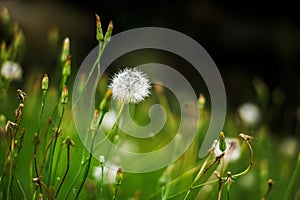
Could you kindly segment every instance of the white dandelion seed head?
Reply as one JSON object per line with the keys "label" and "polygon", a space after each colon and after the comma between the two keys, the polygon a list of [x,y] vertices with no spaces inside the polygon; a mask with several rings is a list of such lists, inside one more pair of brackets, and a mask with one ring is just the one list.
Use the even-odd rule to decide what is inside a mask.
{"label": "white dandelion seed head", "polygon": [[150,95],[150,82],[146,74],[136,68],[124,68],[126,69],[120,71],[113,76],[111,83],[108,87],[112,89],[112,96],[113,98],[125,103],[138,103],[144,100],[144,99]]}
{"label": "white dandelion seed head", "polygon": [[244,123],[248,126],[255,126],[259,123],[261,116],[261,112],[259,108],[256,104],[250,103],[244,103],[238,108],[238,112],[239,116]]}
{"label": "white dandelion seed head", "polygon": [[14,80],[21,80],[23,72],[21,66],[18,64],[14,62],[11,61],[7,61],[3,63],[1,70],[1,74],[5,79],[13,81]]}
{"label": "white dandelion seed head", "polygon": [[[224,152],[224,158],[225,162],[228,162],[237,160],[240,156],[241,152],[241,148],[239,140],[235,138],[225,138],[226,146],[226,148]],[[219,148],[215,148],[214,152],[215,156],[219,156],[223,153],[222,152]],[[219,146],[219,142],[218,141],[216,145],[217,147]]]}

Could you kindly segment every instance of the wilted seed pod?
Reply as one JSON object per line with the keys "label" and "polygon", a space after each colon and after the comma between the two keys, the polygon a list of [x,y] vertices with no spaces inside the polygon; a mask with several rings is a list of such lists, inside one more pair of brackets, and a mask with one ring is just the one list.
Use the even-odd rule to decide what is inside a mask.
{"label": "wilted seed pod", "polygon": [[17,95],[19,99],[23,102],[26,96],[26,93],[24,92],[20,89],[17,90]]}
{"label": "wilted seed pod", "polygon": [[100,101],[99,109],[101,112],[106,113],[109,111],[111,103],[112,91],[112,89],[107,89],[107,90],[101,102]]}
{"label": "wilted seed pod", "polygon": [[111,20],[108,26],[107,30],[105,34],[104,39],[105,42],[109,42],[112,34],[113,27],[113,23]]}
{"label": "wilted seed pod", "polygon": [[95,14],[96,18],[96,38],[99,43],[103,41],[104,37],[101,25],[101,23],[99,15]]}
{"label": "wilted seed pod", "polygon": [[116,184],[119,185],[121,184],[122,178],[122,169],[120,168],[119,167],[116,173]]}
{"label": "wilted seed pod", "polygon": [[220,132],[219,139],[219,148],[221,152],[222,150],[222,152],[226,150],[226,144],[224,132]]}
{"label": "wilted seed pod", "polygon": [[68,89],[66,85],[63,87],[63,88],[61,96],[61,102],[62,104],[66,104],[68,100]]}
{"label": "wilted seed pod", "polygon": [[68,37],[67,36],[64,40],[62,48],[61,58],[61,62],[64,63],[66,61],[67,57],[70,53],[70,41]]}
{"label": "wilted seed pod", "polygon": [[48,90],[49,80],[47,73],[46,75],[45,73],[42,79],[42,89],[43,91],[47,91]]}

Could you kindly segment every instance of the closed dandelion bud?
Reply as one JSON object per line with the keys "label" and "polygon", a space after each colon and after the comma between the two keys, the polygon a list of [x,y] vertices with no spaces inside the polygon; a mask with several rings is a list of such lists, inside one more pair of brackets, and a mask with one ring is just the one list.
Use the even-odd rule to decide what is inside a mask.
{"label": "closed dandelion bud", "polygon": [[67,54],[65,62],[62,69],[62,74],[64,77],[68,77],[71,73],[71,57],[72,56],[68,55]]}
{"label": "closed dandelion bud", "polygon": [[116,184],[119,185],[121,184],[122,178],[122,169],[120,168],[119,167],[116,173]]}
{"label": "closed dandelion bud", "polygon": [[48,90],[49,80],[48,75],[46,74],[44,74],[42,81],[42,89],[43,91],[47,91]]}
{"label": "closed dandelion bud", "polygon": [[24,41],[24,36],[22,31],[20,30],[19,29],[15,36],[14,47],[16,49],[17,49],[21,46],[23,39]]}
{"label": "closed dandelion bud", "polygon": [[102,155],[100,155],[99,160],[101,165],[103,165],[105,162],[105,157]]}
{"label": "closed dandelion bud", "polygon": [[226,144],[224,132],[220,132],[219,139],[219,148],[221,152],[222,150],[222,152],[226,150]]}
{"label": "closed dandelion bud", "polygon": [[103,41],[104,37],[101,25],[101,23],[99,15],[95,14],[96,16],[96,38],[99,43]]}
{"label": "closed dandelion bud", "polygon": [[62,104],[66,104],[68,100],[68,89],[66,85],[63,87],[63,88],[61,96],[61,102]]}
{"label": "closed dandelion bud", "polygon": [[104,113],[107,113],[109,110],[111,105],[112,89],[107,89],[106,93],[105,93],[104,97],[100,103],[99,108],[100,111]]}
{"label": "closed dandelion bud", "polygon": [[71,53],[69,52],[70,48],[70,41],[68,37],[67,36],[64,40],[62,50],[61,58],[61,62],[65,62],[67,58],[67,56]]}
{"label": "closed dandelion bud", "polygon": [[113,27],[113,23],[111,20],[108,26],[107,30],[105,34],[104,39],[105,42],[109,42],[112,34]]}
{"label": "closed dandelion bud", "polygon": [[0,14],[1,20],[3,24],[8,24],[10,20],[10,16],[7,8],[5,7],[3,7],[0,12]]}
{"label": "closed dandelion bud", "polygon": [[203,110],[206,102],[206,100],[203,94],[201,92],[198,99],[198,105],[200,110]]}
{"label": "closed dandelion bud", "polygon": [[96,109],[95,108],[93,119],[92,120],[90,129],[94,131],[98,130],[97,129],[99,116],[99,111]]}

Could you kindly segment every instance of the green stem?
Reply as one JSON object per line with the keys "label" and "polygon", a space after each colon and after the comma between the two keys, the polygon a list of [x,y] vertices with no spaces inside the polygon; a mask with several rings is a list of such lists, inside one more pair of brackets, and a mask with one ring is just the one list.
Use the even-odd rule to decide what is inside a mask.
{"label": "green stem", "polygon": [[68,173],[70,165],[70,145],[68,145],[67,148],[67,167],[64,175],[61,182],[60,181],[60,185],[58,187],[57,191],[55,195],[55,199],[56,199],[63,184]]}
{"label": "green stem", "polygon": [[79,197],[81,191],[83,187],[85,182],[88,175],[88,173],[89,171],[92,158],[93,147],[95,138],[95,131],[92,136],[92,141],[91,145],[90,152],[86,169],[81,183],[76,195],[75,199],[77,200]]}
{"label": "green stem", "polygon": [[57,141],[58,136],[61,123],[64,115],[65,105],[66,104],[62,104],[62,110],[59,121],[56,132],[55,131],[54,138],[55,136],[54,141],[51,151],[50,156],[50,162],[47,182],[47,185],[49,185],[51,181],[52,169],[53,162],[55,151],[55,149]]}
{"label": "green stem", "polygon": [[125,106],[125,103],[122,102],[121,106],[115,121],[112,127],[107,134],[106,137],[101,140],[96,146],[94,150],[95,151],[97,150],[104,141],[112,135],[113,138],[115,131],[115,130],[118,122],[120,118],[122,113]]}
{"label": "green stem", "polygon": [[293,189],[297,184],[298,179],[299,181],[300,173],[300,153],[298,154],[297,163],[291,179],[285,192],[283,200],[287,200],[292,199]]}
{"label": "green stem", "polygon": [[69,196],[73,188],[79,177],[81,173],[83,168],[87,162],[88,160],[89,159],[85,159],[82,163],[73,181],[71,184],[70,188],[69,189],[65,198],[63,199],[68,199]]}
{"label": "green stem", "polygon": [[[87,86],[87,85],[91,78],[97,66],[98,68],[98,73],[100,73],[100,61],[103,51],[106,46],[106,44],[101,44],[100,42],[99,47],[98,55],[96,59],[96,60],[93,65],[92,68],[89,73],[88,77],[83,86],[83,87],[82,91],[84,91]],[[75,103],[74,105],[74,109],[76,109],[83,95],[83,92],[82,92],[79,97]],[[98,75],[97,78],[99,77]],[[97,85],[96,83],[95,85]]]}
{"label": "green stem", "polygon": [[[36,177],[39,178],[39,176],[37,164],[37,152],[39,140],[40,131],[41,127],[41,123],[43,112],[44,111],[45,99],[46,91],[44,90],[42,95],[42,99],[40,112],[38,126],[37,136],[36,140],[36,144],[34,144],[34,156],[33,154],[34,161],[34,165],[35,169]],[[42,192],[42,187],[39,183],[39,187],[41,194]]]}

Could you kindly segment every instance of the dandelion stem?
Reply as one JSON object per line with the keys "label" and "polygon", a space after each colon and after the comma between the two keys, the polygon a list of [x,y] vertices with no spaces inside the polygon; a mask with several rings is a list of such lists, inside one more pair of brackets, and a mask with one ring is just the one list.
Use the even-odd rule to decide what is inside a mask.
{"label": "dandelion stem", "polygon": [[234,178],[236,178],[245,174],[250,171],[253,165],[254,159],[254,154],[253,149],[250,143],[251,137],[247,135],[243,134],[240,134],[240,136],[243,140],[244,141],[245,141],[250,151],[250,161],[248,167],[243,171],[234,175],[231,176]]}
{"label": "dandelion stem", "polygon": [[82,161],[82,163],[73,181],[69,189],[65,198],[63,199],[68,199],[69,196],[72,190],[72,188],[73,188],[81,173],[83,168],[89,159],[84,159],[86,160]]}
{"label": "dandelion stem", "polygon": [[90,151],[89,157],[87,162],[87,166],[85,172],[81,183],[76,195],[75,199],[77,200],[79,197],[81,191],[88,175],[89,170],[92,158],[93,147],[95,138],[95,132],[92,137],[92,141]]}
{"label": "dandelion stem", "polygon": [[[37,162],[37,155],[39,140],[40,131],[41,127],[41,122],[44,108],[45,102],[45,98],[47,91],[45,90],[43,90],[42,97],[41,107],[40,112],[38,126],[37,136],[36,137],[34,147],[34,156],[33,154],[34,161],[34,165],[35,169],[36,177],[39,177]],[[41,194],[42,192],[42,187],[39,183],[39,187]]]}
{"label": "dandelion stem", "polygon": [[293,189],[297,184],[298,179],[299,181],[300,173],[300,152],[298,155],[296,167],[295,168],[290,182],[289,183],[287,188],[285,192],[283,200],[287,200],[292,199],[291,195],[293,194]]}
{"label": "dandelion stem", "polygon": [[59,192],[64,182],[69,170],[70,164],[70,149],[71,145],[67,144],[67,167],[61,182],[60,181],[60,185],[58,187],[57,191],[55,195],[55,198],[57,198]]}
{"label": "dandelion stem", "polygon": [[57,141],[58,135],[59,135],[60,127],[64,114],[65,109],[65,105],[63,102],[62,107],[62,109],[58,125],[54,135],[54,140],[50,155],[50,163],[49,168],[47,185],[49,185],[51,181],[52,169],[53,162],[55,151],[55,149]]}

